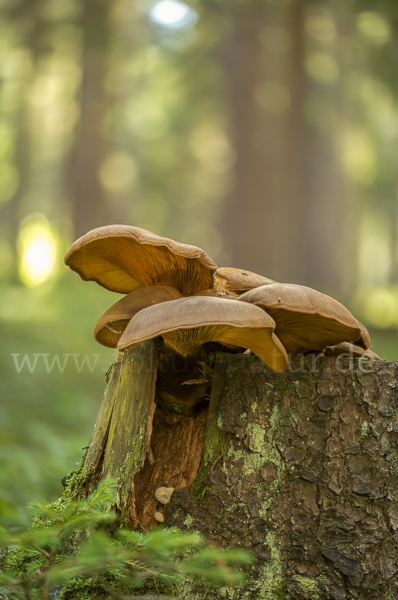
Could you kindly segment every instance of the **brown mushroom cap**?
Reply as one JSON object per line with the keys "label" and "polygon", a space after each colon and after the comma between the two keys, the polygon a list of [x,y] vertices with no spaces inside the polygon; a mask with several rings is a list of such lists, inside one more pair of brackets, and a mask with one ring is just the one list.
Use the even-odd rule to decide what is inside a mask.
{"label": "brown mushroom cap", "polygon": [[157,235],[141,228],[123,225],[110,225],[92,230],[74,242],[65,256],[65,262],[70,268],[78,273],[83,280],[92,280],[111,291],[123,293],[129,293],[142,287],[157,285],[171,286],[184,295],[190,295],[212,287],[212,275],[217,267],[204,251],[197,247],[180,243]]}
{"label": "brown mushroom cap", "polygon": [[132,318],[118,344],[119,350],[124,350],[132,345],[161,335],[166,343],[182,356],[193,355],[204,343],[212,341],[223,344],[251,349],[267,366],[276,371],[285,371],[287,364],[287,355],[282,345],[273,332],[275,322],[259,308],[232,300],[226,300],[216,297],[199,296],[175,300],[143,309]]}
{"label": "brown mushroom cap", "polygon": [[150,286],[134,291],[120,299],[105,312],[98,321],[94,330],[94,338],[101,344],[108,347],[116,348],[119,340],[129,321],[136,313],[143,309],[155,304],[176,299],[181,298],[181,294],[173,288],[165,286]]}
{"label": "brown mushroom cap", "polygon": [[254,289],[240,296],[237,301],[250,303],[262,308],[273,318],[276,324],[275,332],[289,354],[296,354],[310,350],[321,350],[328,345],[333,345],[346,341],[354,341],[358,339],[361,333],[359,323],[347,309],[337,301],[330,297],[308,287],[292,284],[275,283]]}
{"label": "brown mushroom cap", "polygon": [[275,282],[275,281],[247,270],[229,267],[222,267],[217,269],[213,275],[214,287],[215,292],[221,295],[230,293],[239,295],[251,289],[270,284]]}
{"label": "brown mushroom cap", "polygon": [[368,331],[366,327],[359,321],[358,322],[360,327],[361,333],[361,334],[360,338],[356,341],[356,345],[361,347],[365,350],[369,348],[371,343],[371,339]]}
{"label": "brown mushroom cap", "polygon": [[333,346],[329,346],[325,348],[324,352],[325,356],[331,356],[336,357],[345,354],[350,355],[354,357],[361,358],[365,358],[375,360],[382,360],[379,356],[370,349],[365,349],[357,345],[348,342],[344,342]]}

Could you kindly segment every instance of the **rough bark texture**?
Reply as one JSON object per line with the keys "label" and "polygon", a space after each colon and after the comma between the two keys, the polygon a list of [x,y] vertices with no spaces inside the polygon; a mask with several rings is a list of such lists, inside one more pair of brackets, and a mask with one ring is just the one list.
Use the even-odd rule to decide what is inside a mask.
{"label": "rough bark texture", "polygon": [[117,508],[121,513],[122,522],[127,523],[136,528],[140,526],[135,499],[136,498],[134,477],[142,468],[149,446],[151,436],[153,416],[155,408],[156,346],[150,341],[134,347],[123,356],[123,361],[113,364],[108,387],[104,396],[84,464],[84,472],[91,483],[108,477],[116,479],[119,484],[119,492],[117,502]]}
{"label": "rough bark texture", "polygon": [[398,509],[397,400],[398,396],[397,363],[392,362],[323,358],[319,360],[294,358],[290,369],[282,375],[272,373],[254,358],[224,354],[218,356],[213,383],[201,485],[197,479],[194,486],[173,493],[168,524],[197,529],[211,540],[226,546],[240,546],[250,550],[255,558],[249,584],[242,590],[200,590],[188,582],[180,598],[244,598],[345,599],[378,600],[398,597],[397,548]]}
{"label": "rough bark texture", "polygon": [[155,512],[161,512],[167,519],[168,507],[161,504],[155,499],[155,490],[160,487],[187,488],[196,478],[201,463],[207,420],[207,409],[203,410],[196,416],[167,412],[155,402],[155,390],[158,356],[158,345],[150,341],[134,346],[123,355],[123,359],[112,366],[108,386],[103,399],[91,441],[84,462],[85,485],[94,484],[105,477],[115,478],[119,485],[116,509],[120,512],[122,524],[138,530],[144,530],[156,526]]}
{"label": "rough bark texture", "polygon": [[[255,356],[217,353],[209,405],[196,416],[168,413],[155,402],[153,394],[155,376],[144,375],[148,370],[132,373],[128,367],[135,353],[153,356],[150,343],[129,351],[114,369],[86,459],[86,472],[95,480],[109,473],[118,478],[124,491],[129,480],[129,493],[120,494],[120,509],[130,516],[127,520],[131,527],[146,528],[156,526],[153,512],[162,510],[169,526],[198,530],[217,545],[244,547],[255,556],[245,588],[207,588],[186,579],[177,596],[182,600],[227,598],[234,599],[384,600],[398,598],[397,546],[398,514],[398,425],[397,410],[398,388],[398,363],[344,358],[295,357],[284,375],[270,372]],[[169,507],[161,507],[154,498],[155,489],[161,486],[175,488]],[[124,454],[132,447],[139,448],[133,467]],[[117,409],[118,403],[126,407],[134,402],[135,408]],[[105,469],[107,455],[113,468]]]}

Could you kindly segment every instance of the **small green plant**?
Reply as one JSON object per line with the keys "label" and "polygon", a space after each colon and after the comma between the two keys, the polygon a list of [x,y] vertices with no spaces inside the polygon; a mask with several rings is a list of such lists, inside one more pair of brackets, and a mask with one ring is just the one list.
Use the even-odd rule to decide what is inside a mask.
{"label": "small green plant", "polygon": [[123,600],[140,597],[140,588],[144,590],[147,598],[148,589],[156,591],[156,597],[169,597],[175,590],[182,575],[201,579],[212,585],[237,584],[243,583],[244,575],[235,568],[250,562],[252,557],[241,550],[224,550],[208,546],[198,533],[184,533],[176,528],[159,527],[149,532],[141,533],[118,527],[116,512],[108,509],[115,502],[116,483],[108,480],[100,483],[97,489],[85,500],[73,500],[64,506],[57,503],[52,507],[36,505],[37,511],[32,528],[23,533],[15,535],[0,528],[0,547],[9,549],[0,574],[0,600],[36,600],[92,598]]}

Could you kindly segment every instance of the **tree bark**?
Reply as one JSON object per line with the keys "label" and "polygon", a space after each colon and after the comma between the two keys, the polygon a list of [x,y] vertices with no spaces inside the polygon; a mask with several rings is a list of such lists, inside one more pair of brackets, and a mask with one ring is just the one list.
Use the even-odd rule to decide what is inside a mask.
{"label": "tree bark", "polygon": [[[114,465],[112,471],[123,487],[130,476],[129,494],[120,495],[119,507],[126,515],[139,515],[130,519],[130,525],[145,529],[155,526],[154,511],[163,511],[168,526],[198,530],[212,542],[225,547],[242,547],[252,552],[254,560],[244,588],[208,588],[187,579],[179,589],[179,598],[223,598],[295,599],[378,600],[398,597],[397,545],[398,515],[398,475],[397,362],[365,361],[351,358],[295,357],[284,374],[270,372],[255,356],[217,353],[209,404],[196,416],[174,414],[157,405],[153,395],[153,379],[144,368],[134,375],[127,368],[134,354],[145,352],[153,357],[150,343],[129,351],[114,370],[101,410],[104,415],[111,413],[119,450],[117,461],[127,465],[124,454],[129,444],[140,449],[140,458],[129,472]],[[99,427],[100,417],[85,462],[87,475],[99,479],[109,471],[99,469],[94,449],[102,447],[102,456],[108,452],[104,425]],[[161,486],[176,488],[168,505],[159,505],[154,497],[154,489]],[[121,421],[117,416],[117,403],[135,401]],[[139,394],[147,398],[145,411]],[[111,409],[107,397],[115,398]]]}

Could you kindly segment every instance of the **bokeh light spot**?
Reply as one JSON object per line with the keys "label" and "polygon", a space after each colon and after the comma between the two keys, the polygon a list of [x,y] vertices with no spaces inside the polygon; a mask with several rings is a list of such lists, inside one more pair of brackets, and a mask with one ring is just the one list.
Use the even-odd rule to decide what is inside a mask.
{"label": "bokeh light spot", "polygon": [[305,62],[305,66],[308,74],[312,79],[319,83],[327,85],[335,83],[339,78],[339,68],[335,59],[329,54],[325,52],[313,52],[308,55]]}
{"label": "bokeh light spot", "polygon": [[198,18],[197,13],[184,3],[177,0],[162,0],[153,6],[150,12],[150,17],[153,22],[166,28],[173,29],[178,29],[190,27],[194,25]]}
{"label": "bokeh light spot", "polygon": [[207,170],[216,173],[221,173],[231,168],[236,159],[236,155],[226,134],[221,128],[216,125],[203,125],[194,129],[189,138],[189,143],[192,154],[198,159]]}
{"label": "bokeh light spot", "polygon": [[382,328],[390,327],[396,325],[398,321],[398,296],[397,289],[391,288],[381,288],[368,293],[364,303],[364,314],[367,322],[372,325]]}
{"label": "bokeh light spot", "polygon": [[19,274],[23,283],[29,287],[34,287],[43,283],[53,276],[56,270],[57,250],[57,240],[55,234],[52,230],[45,216],[41,214],[35,214],[28,217],[22,222],[18,240],[18,244],[20,257],[19,268]]}
{"label": "bokeh light spot", "polygon": [[128,191],[136,180],[137,172],[137,168],[134,160],[129,154],[122,152],[115,152],[107,157],[100,167],[99,174],[99,178],[101,183],[106,190],[112,193],[119,193]]}
{"label": "bokeh light spot", "polygon": [[337,33],[332,14],[323,11],[322,13],[312,14],[308,16],[305,23],[306,33],[319,43],[325,44],[329,44],[334,42],[337,36]]}
{"label": "bokeh light spot", "polygon": [[391,34],[391,29],[388,22],[378,14],[371,12],[363,12],[358,15],[357,24],[358,30],[369,43],[373,45],[382,45],[389,41]]}
{"label": "bokeh light spot", "polygon": [[342,140],[342,161],[347,174],[351,180],[357,183],[365,185],[370,185],[375,181],[376,175],[376,158],[374,146],[370,138],[364,130],[353,128],[345,130]]}

